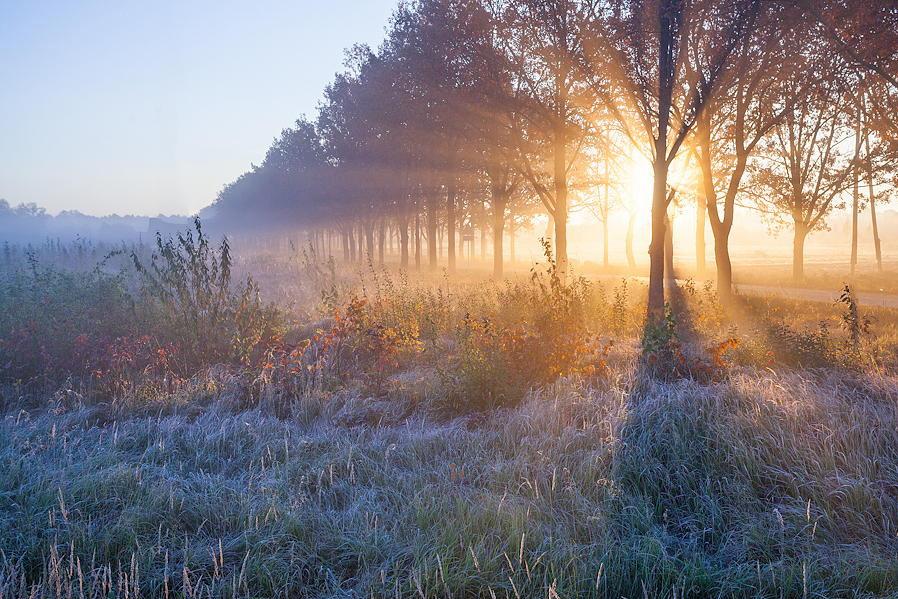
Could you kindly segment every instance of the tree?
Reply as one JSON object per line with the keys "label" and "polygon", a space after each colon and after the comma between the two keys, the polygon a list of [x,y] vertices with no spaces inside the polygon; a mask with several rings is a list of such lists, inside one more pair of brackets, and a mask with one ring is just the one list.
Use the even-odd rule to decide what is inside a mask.
{"label": "tree", "polygon": [[[708,104],[714,97],[732,65],[735,51],[755,27],[760,5],[760,0],[656,0],[641,2],[611,0],[602,4],[592,27],[584,69],[609,106],[615,106],[614,96],[624,99],[625,105],[614,111],[634,142],[649,149],[654,174],[652,206],[648,315],[650,320],[660,321],[664,311],[664,261],[667,211],[671,197],[668,192],[668,170]],[[610,76],[614,86],[605,89],[594,74],[604,72]],[[633,131],[630,121],[635,121],[642,135]]]}
{"label": "tree", "polygon": [[514,87],[522,91],[519,102],[522,124],[518,146],[522,173],[554,222],[555,253],[560,276],[565,277],[568,269],[567,226],[569,207],[569,173],[580,155],[589,130],[596,99],[591,89],[578,75],[576,65],[582,52],[583,31],[590,15],[589,3],[575,0],[513,0],[508,9],[509,28],[505,46],[511,63],[519,67],[515,73]]}
{"label": "tree", "polygon": [[868,72],[888,84],[893,90],[898,91],[898,4],[891,0],[867,0],[863,2],[848,0],[795,0],[805,17],[821,25],[821,37],[830,48],[854,68]]}
{"label": "tree", "polygon": [[791,218],[793,229],[793,278],[797,281],[804,279],[804,251],[806,239],[810,232],[825,227],[826,216],[837,206],[840,194],[846,189],[852,170],[851,162],[838,150],[841,143],[847,136],[844,129],[844,105],[837,86],[831,83],[791,108],[781,123],[775,128],[773,137],[764,148],[765,159],[755,167],[755,179],[761,190],[755,196],[761,209],[776,219]]}
{"label": "tree", "polygon": [[861,208],[860,186],[861,164],[861,153],[863,148],[864,132],[863,112],[860,95],[852,95],[852,100],[847,107],[846,118],[854,132],[854,149],[851,167],[852,191],[850,253],[850,275],[855,276],[858,260],[858,219]]}
{"label": "tree", "polygon": [[[476,18],[472,17],[464,34],[473,39],[468,48],[475,56],[467,60],[470,83],[466,88],[465,99],[470,103],[465,111],[468,124],[467,146],[462,153],[462,161],[467,163],[471,172],[483,172],[488,190],[493,240],[493,278],[502,279],[504,272],[504,230],[510,204],[520,197],[516,192],[520,187],[522,177],[519,162],[519,135],[522,125],[522,88],[524,81],[518,75],[523,69],[519,56],[505,50],[504,43],[514,21],[502,9],[502,4],[491,4],[480,10],[468,9]],[[486,223],[481,221],[481,232],[485,231]],[[481,217],[486,212],[481,201]]]}
{"label": "tree", "polygon": [[601,189],[601,195],[596,212],[596,214],[602,225],[603,257],[603,266],[607,269],[609,265],[609,220],[613,206],[610,200],[610,189],[612,185],[612,178],[611,159],[609,149],[606,145],[603,152],[602,167],[602,171],[599,185]]}
{"label": "tree", "polygon": [[714,241],[718,296],[725,304],[731,300],[733,285],[733,275],[729,249],[729,238],[733,227],[737,201],[749,162],[762,140],[780,123],[791,107],[809,88],[808,66],[814,59],[807,60],[809,42],[806,29],[802,28],[795,11],[784,5],[768,3],[760,7],[756,26],[734,50],[733,65],[718,94],[706,105],[697,122],[695,148],[702,175],[703,196]]}
{"label": "tree", "polygon": [[423,187],[427,209],[428,254],[430,266],[435,267],[437,258],[438,198],[445,194],[448,266],[450,273],[455,271],[458,181],[466,168],[472,167],[464,155],[473,142],[472,121],[476,120],[476,105],[471,101],[479,88],[479,76],[485,72],[483,62],[488,58],[482,47],[489,42],[490,16],[477,0],[419,0],[407,5],[401,5],[394,18],[390,45],[415,99],[412,116],[419,136],[424,143],[420,157],[422,167],[428,172]]}
{"label": "tree", "polygon": [[[820,26],[821,38],[829,50],[841,57],[856,75],[856,80],[862,89],[856,99],[859,106],[858,123],[863,123],[863,128],[873,130],[886,144],[880,145],[876,153],[881,157],[894,157],[898,152],[898,138],[895,133],[898,128],[898,41],[898,4],[888,0],[872,0],[860,3],[847,0],[828,0],[824,2],[797,0],[805,15]],[[876,198],[874,192],[874,171],[870,154],[869,134],[862,134],[856,139],[855,156],[855,177],[859,178],[860,153],[862,144],[869,158],[865,160],[875,248],[878,270],[882,270],[881,249],[876,218]],[[860,192],[855,188],[853,196],[852,235],[852,273],[857,262],[857,213],[860,208]]]}
{"label": "tree", "polygon": [[594,136],[595,141],[587,151],[588,165],[585,176],[584,193],[586,197],[582,203],[587,206],[602,226],[602,263],[606,269],[609,265],[609,224],[612,212],[619,208],[623,202],[622,197],[625,192],[623,176],[625,153],[621,146],[627,142],[619,138],[610,127],[604,126],[601,131]]}
{"label": "tree", "polygon": [[[863,157],[862,161],[867,189],[867,199],[870,209],[875,258],[878,272],[883,272],[882,251],[877,216],[877,206],[889,201],[892,191],[898,183],[898,176],[894,176],[898,166],[898,142],[883,139],[875,130],[875,113],[871,109],[878,95],[873,86],[868,86],[861,98],[861,105],[863,126]],[[888,180],[890,176],[894,177],[893,181]]]}

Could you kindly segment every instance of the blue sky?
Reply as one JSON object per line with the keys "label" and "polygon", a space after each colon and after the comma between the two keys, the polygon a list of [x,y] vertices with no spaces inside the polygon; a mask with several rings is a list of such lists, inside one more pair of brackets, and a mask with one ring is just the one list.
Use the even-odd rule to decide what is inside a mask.
{"label": "blue sky", "polygon": [[379,45],[396,0],[356,0],[244,2],[212,1],[31,2],[26,0],[0,0],[0,196],[13,204],[32,201],[54,212],[73,208],[89,214],[193,213],[213,200],[221,186],[261,160],[272,139],[300,115],[313,113],[325,85],[342,66],[344,49],[358,42]]}

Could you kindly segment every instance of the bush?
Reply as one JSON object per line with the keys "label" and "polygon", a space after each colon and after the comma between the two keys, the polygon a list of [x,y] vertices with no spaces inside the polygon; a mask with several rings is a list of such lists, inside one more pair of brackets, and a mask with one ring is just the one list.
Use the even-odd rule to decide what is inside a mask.
{"label": "bush", "polygon": [[143,386],[171,389],[172,385],[213,364],[224,363],[240,366],[258,366],[271,348],[281,345],[285,319],[281,311],[261,301],[258,286],[249,278],[241,285],[231,284],[231,253],[226,238],[217,250],[211,247],[197,219],[194,230],[165,241],[157,235],[156,250],[146,263],[136,248],[130,252],[136,271],[122,270],[114,274],[107,273],[112,257],[124,251],[113,251],[91,271],[62,271],[40,264],[34,254],[29,254],[25,267],[8,271],[0,282],[0,384],[26,384],[47,391],[66,383],[101,397],[117,397]]}
{"label": "bush", "polygon": [[844,308],[844,312],[837,319],[844,333],[843,339],[834,334],[826,320],[820,320],[816,327],[800,329],[783,321],[773,327],[772,332],[776,354],[780,362],[796,366],[824,368],[836,366],[849,369],[861,369],[872,361],[876,361],[875,351],[868,352],[867,342],[870,336],[872,321],[868,316],[861,314],[858,302],[850,287],[845,284],[835,304]]}
{"label": "bush", "polygon": [[232,260],[228,241],[225,237],[217,250],[212,247],[197,217],[194,222],[195,238],[193,230],[166,240],[157,234],[156,249],[146,265],[136,253],[132,253],[133,262],[141,281],[141,297],[155,312],[159,336],[167,340],[177,340],[183,361],[178,365],[181,374],[188,375],[202,367],[218,363],[259,364],[269,349],[279,344],[284,332],[284,317],[277,309],[262,302],[257,285],[249,276],[242,285],[233,286],[231,279]]}
{"label": "bush", "polygon": [[417,353],[421,347],[415,322],[391,323],[363,297],[351,296],[347,304],[336,308],[326,328],[319,328],[309,337],[290,347],[286,346],[271,351],[263,368],[261,383],[284,386],[295,395],[306,394],[314,390],[331,389],[353,377],[370,391],[377,394],[383,393],[388,376],[398,370],[403,356]]}
{"label": "bush", "polygon": [[[667,302],[664,309],[664,319],[660,321],[646,320],[641,341],[642,354],[641,359],[646,372],[657,378],[668,381],[683,378],[687,378],[703,383],[715,382],[725,377],[729,366],[730,353],[740,346],[740,340],[730,331],[731,335],[720,341],[698,348],[687,348],[680,338],[678,319]],[[694,289],[689,295],[695,296]]]}
{"label": "bush", "polygon": [[508,286],[498,294],[494,316],[486,315],[476,317],[467,311],[460,324],[454,328],[448,359],[439,370],[447,392],[444,406],[454,412],[475,411],[516,404],[532,385],[549,383],[563,376],[605,377],[607,373],[607,356],[611,348],[611,341],[603,341],[596,326],[609,307],[584,278],[576,278],[569,282],[562,282],[548,242],[543,243],[548,266],[542,271],[534,268],[527,283]]}
{"label": "bush", "polygon": [[138,328],[140,318],[133,301],[126,289],[122,276],[104,273],[99,267],[86,273],[64,272],[40,265],[32,257],[27,270],[8,273],[0,283],[0,382],[5,384],[20,383],[39,383],[46,385],[72,376],[82,377],[105,367],[116,339],[134,334]]}

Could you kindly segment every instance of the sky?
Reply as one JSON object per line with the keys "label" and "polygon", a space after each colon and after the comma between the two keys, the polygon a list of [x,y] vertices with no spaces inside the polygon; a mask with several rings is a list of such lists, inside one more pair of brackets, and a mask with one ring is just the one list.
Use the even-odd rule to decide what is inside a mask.
{"label": "sky", "polygon": [[344,50],[357,42],[378,46],[397,0],[281,0],[265,2],[240,2],[200,0],[106,1],[54,1],[0,0],[0,197],[13,204],[33,202],[53,213],[73,209],[89,214],[192,214],[213,201],[221,187],[261,160],[274,137],[303,114],[313,115],[325,86],[343,66]]}

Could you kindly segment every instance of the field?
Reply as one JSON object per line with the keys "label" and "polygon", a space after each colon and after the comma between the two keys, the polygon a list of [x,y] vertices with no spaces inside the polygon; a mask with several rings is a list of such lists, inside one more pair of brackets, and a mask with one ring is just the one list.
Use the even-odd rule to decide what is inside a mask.
{"label": "field", "polygon": [[338,265],[301,247],[276,255],[234,256],[197,232],[180,242],[112,251],[87,244],[7,249],[0,288],[0,597],[276,597],[809,597],[898,596],[898,312],[859,306],[850,290],[835,304],[752,298],[721,307],[711,287],[686,281],[673,289],[666,323],[643,329],[645,287],[638,281],[560,280],[550,258],[500,284],[473,272],[450,280],[439,273],[403,275],[388,267]]}

